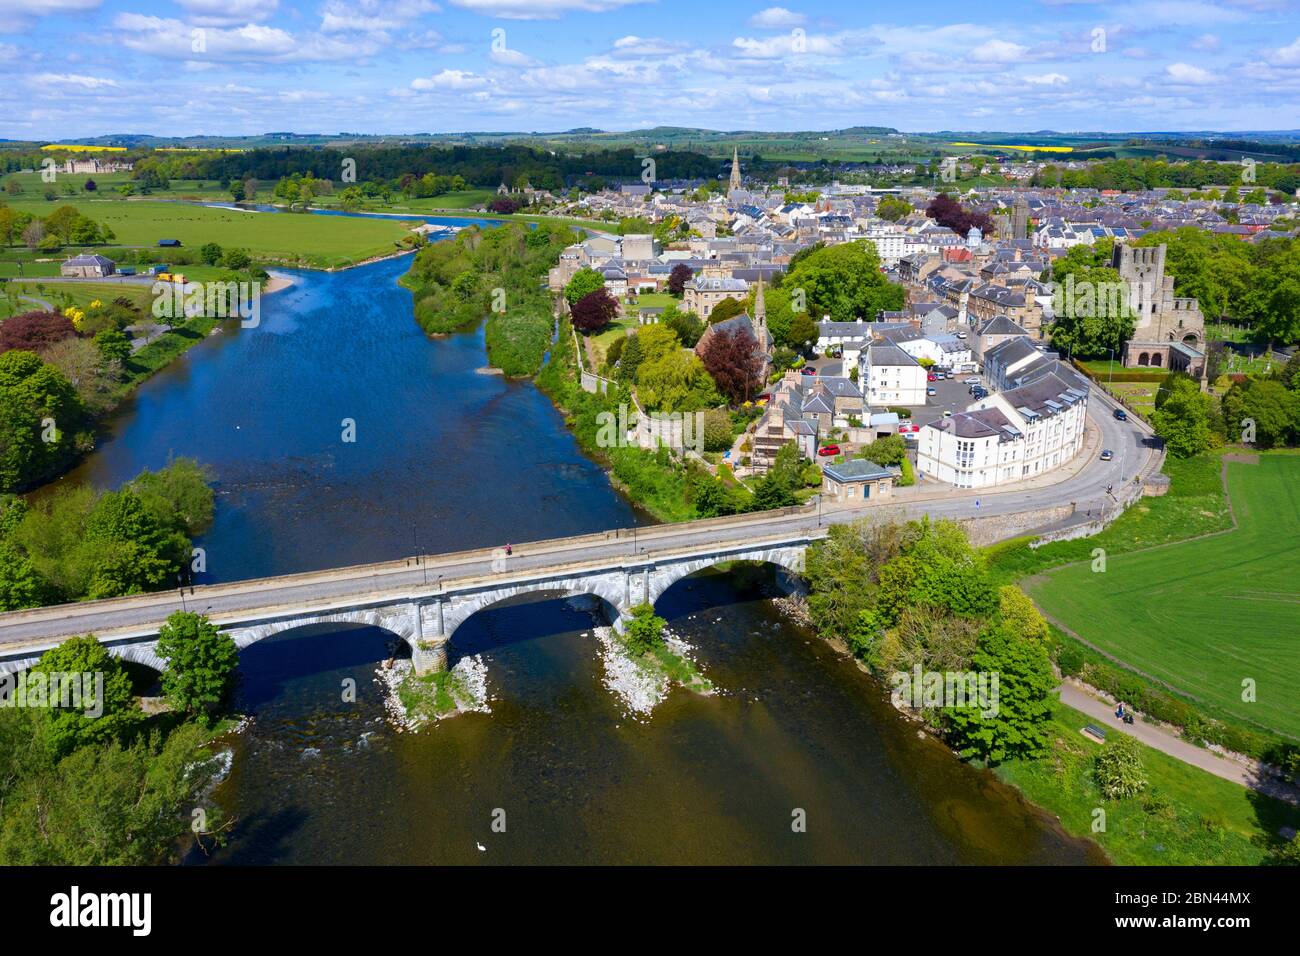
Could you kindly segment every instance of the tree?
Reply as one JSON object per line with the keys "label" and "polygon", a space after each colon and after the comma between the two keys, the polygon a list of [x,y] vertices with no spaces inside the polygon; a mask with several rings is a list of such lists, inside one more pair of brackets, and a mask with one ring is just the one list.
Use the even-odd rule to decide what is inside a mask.
{"label": "tree", "polygon": [[161,526],[181,531],[190,537],[199,534],[210,528],[214,513],[214,495],[211,485],[213,478],[211,471],[192,458],[183,457],[170,460],[165,468],[155,471],[144,470],[128,485]]}
{"label": "tree", "polygon": [[709,315],[709,324],[716,324],[744,313],[744,307],[741,302],[731,297],[725,297],[714,306]]}
{"label": "tree", "polygon": [[[73,387],[59,371],[31,352],[11,349],[0,355],[0,491],[11,491],[27,486],[48,475],[65,460],[75,446],[76,433],[84,420],[84,409]],[[0,327],[0,334],[15,320],[11,318]]]}
{"label": "tree", "polygon": [[945,708],[944,716],[950,739],[964,759],[976,758],[995,764],[1018,758],[1036,758],[1046,752],[1048,737],[1047,725],[1051,714],[1051,694],[1057,684],[1043,643],[1018,637],[1007,627],[995,623],[982,632],[970,665],[976,673],[997,676],[996,708],[981,708],[980,704]]}
{"label": "tree", "polygon": [[[130,678],[120,660],[112,655],[92,634],[70,638],[43,654],[29,675],[29,689],[32,674],[44,674],[47,690],[54,674],[63,682],[75,675],[80,682],[82,700],[51,700],[48,712],[49,722],[47,741],[52,757],[61,758],[79,747],[92,743],[101,743],[119,736],[137,724],[143,716],[135,701]],[[91,689],[86,687],[84,675],[90,675]]]}
{"label": "tree", "polygon": [[671,271],[667,283],[667,291],[674,296],[681,296],[684,291],[684,285],[693,278],[693,270],[687,265],[683,263],[677,263]]}
{"label": "tree", "polygon": [[209,265],[217,265],[222,258],[223,252],[222,247],[218,244],[214,242],[210,242],[203,245],[199,251],[200,256],[205,263]]}
{"label": "tree", "polygon": [[571,307],[586,296],[598,290],[604,289],[604,278],[602,274],[591,268],[583,268],[574,274],[565,288],[564,295]]}
{"label": "tree", "polygon": [[608,326],[616,317],[618,309],[618,302],[603,287],[584,296],[571,306],[571,318],[574,328],[585,334],[598,331]]}
{"label": "tree", "polygon": [[237,271],[243,270],[249,268],[251,261],[250,255],[246,250],[240,249],[229,249],[222,254],[221,265],[226,268]]}
{"label": "tree", "polygon": [[130,342],[124,333],[116,328],[102,330],[94,335],[93,341],[106,362],[117,362],[119,367],[123,367],[131,354]]}
{"label": "tree", "polygon": [[[213,784],[220,765],[205,749],[208,734],[196,725],[183,725],[164,737],[155,732],[125,745],[113,742],[106,746],[81,748],[54,765],[29,766],[8,793],[0,792],[6,810],[0,829],[0,864],[86,866],[159,864],[171,857],[197,797]],[[19,710],[0,711],[0,722],[21,721],[27,713]],[[218,807],[207,812],[208,833],[215,829],[222,819]]]}
{"label": "tree", "polygon": [[1110,800],[1117,800],[1137,795],[1146,788],[1148,781],[1142,764],[1140,748],[1137,741],[1128,734],[1119,733],[1105,743],[1094,759],[1094,776],[1104,797]]}
{"label": "tree", "polygon": [[698,410],[718,405],[719,397],[710,376],[700,359],[691,352],[677,349],[657,359],[643,361],[637,373],[638,393],[646,409],[664,412],[681,412]]}
{"label": "tree", "polygon": [[245,190],[244,183],[239,181],[232,181],[229,188],[229,191],[234,202],[242,202],[245,198]]}
{"label": "tree", "polygon": [[660,323],[671,329],[684,347],[691,348],[695,347],[702,335],[705,327],[703,323],[694,312],[683,311],[674,304],[665,309],[660,318]]}
{"label": "tree", "polygon": [[735,495],[730,491],[721,479],[705,474],[695,476],[692,486],[692,501],[697,516],[703,518],[734,514],[739,510]]}
{"label": "tree", "polygon": [[39,219],[33,219],[23,228],[22,237],[25,245],[32,250],[36,249],[44,238],[46,233],[44,223]]}
{"label": "tree", "polygon": [[892,222],[896,222],[912,210],[911,204],[904,200],[893,197],[884,197],[877,206],[876,215],[880,218]]}
{"label": "tree", "polygon": [[93,192],[97,190],[97,185],[93,179],[88,178],[83,185],[84,191]]}
{"label": "tree", "polygon": [[17,217],[13,210],[6,206],[0,205],[0,240],[3,240],[3,245],[7,246],[12,245],[16,228]]}
{"label": "tree", "polygon": [[926,210],[926,214],[940,224],[951,229],[960,236],[965,237],[972,227],[978,228],[986,235],[991,232],[993,225],[988,215],[963,208],[959,202],[947,194],[940,194],[932,200]]}
{"label": "tree", "polygon": [[[889,282],[881,272],[880,260],[873,244],[866,241],[854,241],[815,249],[802,258],[796,255],[781,283],[781,290],[792,295],[795,290],[801,290],[807,313],[814,316],[829,315],[834,321],[852,321],[858,317],[873,318],[882,310],[898,310],[903,306],[904,294],[902,287]],[[794,341],[791,335],[790,346],[803,347],[803,341]]]}
{"label": "tree", "polygon": [[117,383],[121,375],[121,365],[114,360],[108,359],[91,339],[72,337],[64,339],[45,349],[42,355],[45,361],[60,371],[74,388],[84,407],[90,414],[97,415],[106,411],[114,405]]}
{"label": "tree", "polygon": [[169,663],[161,678],[164,695],[180,711],[188,715],[211,716],[223,704],[233,686],[238,660],[238,650],[232,638],[218,631],[206,616],[188,612],[173,612],[160,630],[156,653]]}
{"label": "tree", "polygon": [[731,418],[726,409],[706,409],[704,419],[703,442],[705,452],[720,452],[728,450],[732,446],[733,434]]}
{"label": "tree", "polygon": [[888,435],[879,438],[862,448],[856,457],[874,462],[882,467],[895,466],[900,465],[902,461],[907,455],[907,446],[905,440],[899,435]]}
{"label": "tree", "polygon": [[1213,441],[1211,426],[1212,399],[1200,390],[1199,384],[1183,374],[1168,378],[1150,418],[1151,424],[1163,441],[1168,451],[1176,457],[1185,458],[1198,454],[1210,447]]}
{"label": "tree", "polygon": [[666,624],[665,620],[655,615],[652,605],[645,603],[633,607],[624,632],[624,642],[631,653],[638,656],[647,654],[663,646],[663,631]]}
{"label": "tree", "polygon": [[700,357],[701,361],[721,393],[735,405],[748,400],[762,384],[762,374],[765,363],[763,353],[753,334],[746,328],[715,330],[704,342]]}
{"label": "tree", "polygon": [[14,316],[0,324],[0,352],[15,350],[37,352],[74,335],[76,330],[71,320],[60,312],[32,311]]}
{"label": "tree", "polygon": [[1222,400],[1224,418],[1230,439],[1243,434],[1243,440],[1249,440],[1249,432],[1253,430],[1253,442],[1263,449],[1287,443],[1300,429],[1300,392],[1286,389],[1280,381],[1259,379],[1251,379],[1232,387]]}

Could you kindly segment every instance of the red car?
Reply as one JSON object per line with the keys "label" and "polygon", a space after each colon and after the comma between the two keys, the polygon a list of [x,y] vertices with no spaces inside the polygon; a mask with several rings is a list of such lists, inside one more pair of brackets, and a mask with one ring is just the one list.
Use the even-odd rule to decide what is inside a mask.
{"label": "red car", "polygon": [[900,434],[918,433],[920,429],[919,425],[908,423],[904,423],[899,426],[898,430]]}
{"label": "red car", "polygon": [[840,454],[840,450],[837,444],[832,444],[821,447],[818,452],[818,455],[824,457],[835,456]]}
{"label": "red car", "polygon": [[801,374],[806,375],[818,375],[817,371],[813,368],[809,367],[805,367],[801,369]]}
{"label": "red car", "polygon": [[927,375],[927,381],[933,382],[938,380],[938,376],[933,372],[929,372]]}

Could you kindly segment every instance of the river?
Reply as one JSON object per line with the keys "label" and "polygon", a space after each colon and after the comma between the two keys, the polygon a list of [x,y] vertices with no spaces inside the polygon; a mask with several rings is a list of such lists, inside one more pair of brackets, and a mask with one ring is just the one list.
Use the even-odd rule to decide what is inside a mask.
{"label": "river", "polygon": [[[468,620],[454,635],[450,655],[482,654],[488,668],[491,714],[464,714],[415,733],[400,733],[386,724],[375,666],[388,655],[391,636],[374,628],[319,627],[287,632],[243,651],[237,707],[254,719],[233,741],[233,770],[213,797],[236,822],[215,863],[1101,863],[1099,850],[1069,836],[988,773],[967,767],[893,711],[878,685],[810,633],[778,616],[765,575],[708,573],[686,579],[665,593],[657,609],[696,648],[701,667],[721,691],[707,698],[676,690],[647,720],[631,719],[602,683],[591,609],[561,598],[496,606]],[[259,328],[228,326],[143,385],[109,422],[105,441],[67,481],[113,486],[176,455],[192,455],[214,469],[218,506],[214,526],[196,543],[206,550],[205,583],[587,532],[645,521],[579,450],[555,408],[530,384],[487,374],[482,331],[431,340],[414,324],[409,293],[395,284],[410,262],[399,258],[337,273],[289,272],[296,285],[264,300]],[[355,422],[355,442],[344,441],[345,418]],[[343,692],[350,678],[358,687],[355,702]]]}

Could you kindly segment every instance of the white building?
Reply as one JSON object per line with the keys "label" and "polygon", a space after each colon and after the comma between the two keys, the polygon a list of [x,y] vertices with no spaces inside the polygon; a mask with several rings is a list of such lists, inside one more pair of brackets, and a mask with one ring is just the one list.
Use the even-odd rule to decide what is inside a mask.
{"label": "white building", "polygon": [[887,268],[895,266],[902,257],[907,254],[907,245],[904,232],[900,227],[873,225],[868,228],[865,237],[874,244],[882,264]]}
{"label": "white building", "polygon": [[890,344],[875,344],[864,349],[858,359],[859,385],[869,406],[921,406],[926,404],[927,375],[925,369],[909,354],[897,346]]}
{"label": "white building", "polygon": [[1065,465],[1082,450],[1086,431],[1088,384],[1076,371],[1057,361],[1052,368],[1029,383],[987,396],[965,411],[922,427],[918,443],[918,473],[960,488],[979,488],[1003,485],[1035,477]]}

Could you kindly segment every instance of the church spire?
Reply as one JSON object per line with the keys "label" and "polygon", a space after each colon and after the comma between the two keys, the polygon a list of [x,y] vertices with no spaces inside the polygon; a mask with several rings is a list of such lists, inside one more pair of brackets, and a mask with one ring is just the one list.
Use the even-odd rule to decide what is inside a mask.
{"label": "church spire", "polygon": [[733,159],[730,177],[729,192],[741,189],[741,182],[740,167],[738,155],[738,147],[733,147]]}

